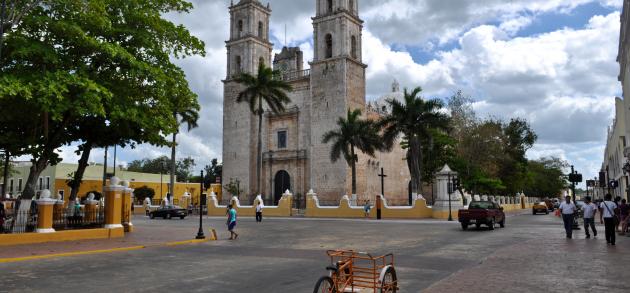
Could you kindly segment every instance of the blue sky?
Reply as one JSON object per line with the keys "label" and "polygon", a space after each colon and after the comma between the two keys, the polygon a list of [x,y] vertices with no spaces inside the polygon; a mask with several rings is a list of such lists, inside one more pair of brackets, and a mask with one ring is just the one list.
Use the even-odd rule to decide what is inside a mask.
{"label": "blue sky", "polygon": [[[365,22],[363,34],[363,60],[367,65],[367,99],[374,99],[387,92],[393,80],[397,79],[403,87],[422,86],[427,97],[443,97],[460,89],[476,100],[475,109],[479,114],[507,119],[518,116],[529,120],[541,139],[527,155],[533,159],[545,156],[558,156],[571,162],[589,178],[594,177],[601,164],[607,128],[614,117],[614,96],[620,94],[620,86],[617,80],[618,68],[616,61],[621,0],[387,0],[359,0],[360,16]],[[226,51],[224,42],[228,37],[229,27],[228,0],[193,0],[195,8],[188,15],[168,15],[174,22],[183,24],[206,43],[207,56],[190,58],[176,62],[185,70],[192,89],[198,94],[202,109],[198,128],[190,132],[183,131],[179,137],[178,157],[191,156],[197,161],[199,169],[213,158],[221,158],[222,149],[222,80],[225,76]],[[282,47],[286,25],[289,45],[301,46],[307,62],[312,56],[312,20],[315,0],[269,0],[272,8],[271,32],[276,51]],[[168,149],[142,145],[135,149],[119,150],[118,162],[124,164],[132,160],[170,154]],[[68,162],[77,162],[76,145],[61,148],[62,157]],[[96,150],[90,161],[102,162],[102,150]]]}

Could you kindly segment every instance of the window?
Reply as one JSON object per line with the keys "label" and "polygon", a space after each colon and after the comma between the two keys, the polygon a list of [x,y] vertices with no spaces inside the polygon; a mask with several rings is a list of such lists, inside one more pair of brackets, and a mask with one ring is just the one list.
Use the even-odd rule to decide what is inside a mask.
{"label": "window", "polygon": [[12,179],[10,179],[9,184],[9,191],[11,194],[14,190],[14,180]]}
{"label": "window", "polygon": [[59,189],[61,190],[58,190],[58,194],[60,195],[60,199],[63,200],[64,200],[64,195],[65,191],[63,189]]}
{"label": "window", "polygon": [[42,190],[43,184],[43,179],[44,178],[40,177],[38,179],[38,190]]}
{"label": "window", "polygon": [[18,191],[21,191],[22,190],[22,186],[23,180],[22,178],[18,178]]}
{"label": "window", "polygon": [[238,36],[240,37],[242,36],[243,28],[243,22],[244,21],[240,20],[238,22]]}
{"label": "window", "polygon": [[263,31],[263,24],[264,23],[260,22],[258,24],[258,37],[263,38],[264,38]]}
{"label": "window", "polygon": [[355,36],[352,36],[351,39],[351,54],[352,58],[357,59],[357,40]]}
{"label": "window", "polygon": [[327,9],[328,13],[332,13],[333,11],[333,0],[327,0]]}
{"label": "window", "polygon": [[325,38],[326,46],[326,55],[325,53],[326,58],[332,58],[333,46],[332,36],[331,34],[327,34]]}
{"label": "window", "polygon": [[242,70],[242,65],[241,56],[236,56],[236,73],[240,73]]}
{"label": "window", "polygon": [[48,175],[46,178],[46,189],[50,190],[50,178]]}
{"label": "window", "polygon": [[283,149],[287,147],[287,131],[278,131],[277,136],[278,140],[277,145],[279,149]]}

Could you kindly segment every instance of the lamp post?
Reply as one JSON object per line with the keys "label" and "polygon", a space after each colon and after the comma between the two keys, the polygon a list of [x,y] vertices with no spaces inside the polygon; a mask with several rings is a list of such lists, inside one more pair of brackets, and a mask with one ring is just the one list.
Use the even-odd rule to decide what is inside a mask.
{"label": "lamp post", "polygon": [[449,211],[448,221],[453,221],[452,215],[451,198],[451,194],[453,191],[453,185],[452,178],[454,178],[455,177],[451,177],[451,173],[449,171],[448,175],[447,188],[448,197]]}
{"label": "lamp post", "polygon": [[196,239],[205,239],[205,236],[203,232],[202,224],[202,220],[203,202],[204,204],[202,197],[203,199],[204,193],[203,195],[204,187],[203,180],[204,176],[203,174],[203,170],[201,170],[200,190],[199,207],[199,216],[200,214],[199,221],[199,229],[197,234]]}
{"label": "lamp post", "polygon": [[270,191],[268,196],[269,196],[270,199],[273,195],[273,178],[272,173],[273,155],[273,150],[270,150],[269,153],[269,185],[270,183],[269,189]]}

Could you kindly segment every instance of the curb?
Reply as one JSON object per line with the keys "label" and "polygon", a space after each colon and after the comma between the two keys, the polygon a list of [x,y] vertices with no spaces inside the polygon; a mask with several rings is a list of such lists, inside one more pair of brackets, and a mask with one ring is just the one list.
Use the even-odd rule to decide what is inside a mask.
{"label": "curb", "polygon": [[10,258],[0,258],[0,263],[9,263],[43,259],[57,258],[84,255],[97,254],[119,252],[138,250],[142,249],[160,247],[170,247],[183,245],[200,243],[212,241],[216,240],[216,232],[211,228],[211,237],[207,239],[197,239],[181,241],[169,242],[159,244],[149,245],[144,245],[127,247],[97,250],[93,250],[74,252],[40,255],[22,257]]}

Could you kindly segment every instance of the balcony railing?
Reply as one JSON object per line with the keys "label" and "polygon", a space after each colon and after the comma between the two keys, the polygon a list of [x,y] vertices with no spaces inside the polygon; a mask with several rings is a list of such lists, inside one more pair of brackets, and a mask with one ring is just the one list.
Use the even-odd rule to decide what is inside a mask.
{"label": "balcony railing", "polygon": [[310,69],[304,69],[306,70],[301,70],[285,72],[281,72],[280,74],[276,76],[276,78],[285,81],[291,81],[309,77],[310,75]]}

